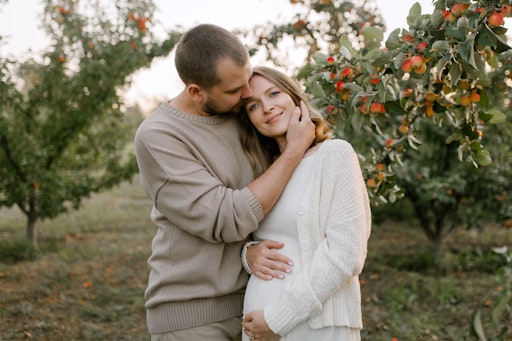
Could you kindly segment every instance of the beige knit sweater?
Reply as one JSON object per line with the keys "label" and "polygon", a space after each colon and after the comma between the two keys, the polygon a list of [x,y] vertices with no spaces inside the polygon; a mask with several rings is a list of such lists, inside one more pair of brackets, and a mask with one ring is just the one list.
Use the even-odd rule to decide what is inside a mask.
{"label": "beige knit sweater", "polygon": [[151,216],[157,227],[149,259],[150,273],[145,295],[149,333],[160,333],[202,325],[241,315],[244,289],[247,282],[247,274],[243,271],[240,259],[241,248],[248,235],[257,229],[259,223],[263,218],[262,208],[254,194],[246,185],[253,180],[253,171],[241,147],[236,117],[226,115],[203,117],[182,112],[164,102],[158,109],[145,119],[135,135],[135,149],[143,188],[154,205]]}

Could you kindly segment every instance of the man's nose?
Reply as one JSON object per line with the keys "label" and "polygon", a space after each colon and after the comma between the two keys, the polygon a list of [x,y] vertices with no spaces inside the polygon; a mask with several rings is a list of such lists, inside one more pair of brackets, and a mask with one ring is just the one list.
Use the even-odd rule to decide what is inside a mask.
{"label": "man's nose", "polygon": [[241,96],[242,99],[245,99],[253,96],[253,92],[251,87],[247,84],[243,89]]}

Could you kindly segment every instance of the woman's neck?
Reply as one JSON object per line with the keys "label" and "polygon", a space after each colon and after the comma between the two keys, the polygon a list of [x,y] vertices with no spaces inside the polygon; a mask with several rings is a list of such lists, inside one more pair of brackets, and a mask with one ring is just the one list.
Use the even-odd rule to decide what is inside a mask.
{"label": "woman's neck", "polygon": [[[282,137],[284,138],[275,138],[276,141],[282,154],[285,149],[287,144],[286,137]],[[321,143],[320,141],[319,143],[317,143],[313,146],[311,147],[305,152],[304,157],[307,157],[315,153],[318,149]]]}

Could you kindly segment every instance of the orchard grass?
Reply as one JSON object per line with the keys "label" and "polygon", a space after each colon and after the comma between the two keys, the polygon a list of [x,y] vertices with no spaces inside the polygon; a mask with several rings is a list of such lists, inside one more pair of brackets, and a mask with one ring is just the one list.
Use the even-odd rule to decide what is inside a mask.
{"label": "orchard grass", "polygon": [[[87,199],[81,209],[41,223],[39,231],[39,247],[35,249],[25,243],[25,219],[16,209],[0,209],[0,340],[149,340],[146,327],[143,296],[148,274],[147,260],[155,228],[149,218],[150,206],[136,179],[132,182]],[[496,335],[498,328],[490,324],[490,307],[500,285],[495,276],[496,270],[504,263],[492,251],[492,247],[512,244],[512,231],[490,224],[481,232],[459,230],[448,240],[444,254],[437,263],[430,257],[427,240],[413,219],[395,219],[391,221],[382,220],[376,221],[370,240],[368,257],[361,279],[364,328],[362,332],[363,340],[457,340],[470,340],[470,317],[477,308],[481,310],[484,329],[488,335]],[[508,311],[501,319],[499,328],[512,319]]]}

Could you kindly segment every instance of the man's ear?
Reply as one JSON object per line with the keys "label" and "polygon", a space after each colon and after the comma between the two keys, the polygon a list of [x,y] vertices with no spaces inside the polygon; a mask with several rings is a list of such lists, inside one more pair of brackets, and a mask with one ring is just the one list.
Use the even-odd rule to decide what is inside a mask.
{"label": "man's ear", "polygon": [[194,102],[198,103],[202,103],[203,101],[203,88],[196,84],[190,84],[189,86],[188,84],[187,90],[190,97]]}

